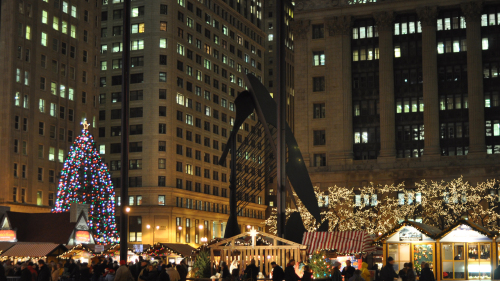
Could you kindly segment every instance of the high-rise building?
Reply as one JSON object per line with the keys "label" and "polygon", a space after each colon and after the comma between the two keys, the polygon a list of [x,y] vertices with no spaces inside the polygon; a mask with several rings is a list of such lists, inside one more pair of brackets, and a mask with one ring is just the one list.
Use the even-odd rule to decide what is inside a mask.
{"label": "high-rise building", "polygon": [[[279,103],[277,91],[278,66],[276,53],[280,45],[277,39],[278,29],[277,31],[276,1],[264,1],[264,21],[263,26],[267,36],[265,40],[266,44],[264,75],[265,85],[277,104]],[[286,114],[286,120],[293,132],[294,126],[294,104],[295,100],[294,85],[294,43],[290,24],[293,19],[293,4],[289,1],[283,1],[285,6],[283,22],[286,32],[284,35],[285,39],[285,52],[284,56],[286,67],[285,73],[281,78],[286,80],[286,87],[285,87],[287,103]],[[276,195],[277,191],[276,182],[268,182],[266,198],[266,202],[270,207],[277,206]],[[267,217],[271,214],[272,208],[268,209]],[[290,201],[285,204],[290,207]]]}
{"label": "high-rise building", "polygon": [[[133,243],[145,243],[164,242],[200,244],[203,238],[223,237],[229,212],[229,159],[223,167],[217,164],[234,122],[235,110],[234,100],[238,93],[245,90],[244,75],[250,72],[262,80],[265,54],[265,34],[261,29],[261,1],[248,2],[199,0],[195,1],[178,0],[169,2],[154,0],[132,2],[131,23],[130,131],[130,163],[120,163],[121,105],[122,32],[123,2],[118,0],[104,0],[101,17],[101,33],[99,138],[100,146],[111,171],[115,187],[120,187],[120,165],[129,165],[129,203],[131,207],[129,225],[129,241]],[[255,196],[241,195],[238,199],[250,202],[239,213],[239,222],[243,231],[250,225],[260,228],[265,215],[264,188]],[[242,127],[242,133],[237,138],[239,146],[256,122],[253,115]]]}
{"label": "high-rise building", "polygon": [[92,127],[96,127],[97,107],[99,41],[99,14],[101,2],[96,0],[77,1],[45,0],[24,0],[22,1],[2,1],[1,6],[0,37],[0,48],[1,76],[0,87],[3,93],[0,100],[1,110],[0,152],[2,156],[0,174],[3,185],[0,191],[0,204],[11,207],[11,211],[28,212],[49,212],[54,203],[59,175],[70,146],[83,127],[79,124],[86,118]]}
{"label": "high-rise building", "polygon": [[498,177],[500,145],[499,84],[499,63],[500,5],[494,1],[368,1],[313,1],[296,2],[294,30],[295,50],[296,83],[295,132],[314,184],[323,188],[336,185],[354,187],[367,186],[370,182],[384,184],[405,182],[408,188],[421,180],[449,180],[463,175],[465,180],[475,183]]}

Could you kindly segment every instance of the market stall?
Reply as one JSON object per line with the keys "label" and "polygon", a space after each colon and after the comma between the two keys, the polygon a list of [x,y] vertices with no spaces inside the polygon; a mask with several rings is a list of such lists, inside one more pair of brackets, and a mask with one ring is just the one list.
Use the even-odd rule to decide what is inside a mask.
{"label": "market stall", "polygon": [[343,231],[341,232],[308,232],[304,233],[302,244],[308,246],[308,254],[310,255],[319,251],[324,252],[325,256],[330,260],[330,263],[337,261],[342,264],[342,268],[346,265],[346,261],[351,261],[352,266],[356,268],[361,268],[362,263],[367,257],[367,255],[376,251],[376,246],[373,245],[373,239],[366,231]]}
{"label": "market stall", "polygon": [[466,220],[461,220],[449,227],[435,238],[439,239],[441,250],[441,257],[442,269],[440,279],[445,279],[449,280],[456,279],[491,279],[495,264],[493,251],[495,248],[494,233],[483,227]]}
{"label": "market stall", "polygon": [[11,260],[15,262],[22,262],[30,260],[35,262],[40,259],[42,259],[47,262],[58,261],[58,256],[69,250],[61,244],[47,243],[26,243],[18,242],[4,252],[0,256],[0,260]]}
{"label": "market stall", "polygon": [[394,268],[398,273],[405,263],[412,263],[418,275],[421,270],[421,266],[423,262],[428,263],[432,271],[436,272],[435,268],[436,260],[436,244],[437,242],[435,238],[442,231],[437,228],[421,223],[410,221],[404,221],[395,226],[394,228],[377,238],[374,242],[383,245],[383,256],[385,261],[388,257],[392,257],[395,261]]}
{"label": "market stall", "polygon": [[258,231],[252,228],[251,230],[213,244],[209,247],[211,256],[210,255],[211,267],[212,269],[221,262],[225,262],[229,265],[233,265],[240,270],[241,275],[245,269],[250,263],[253,258],[256,262],[256,266],[259,268],[259,272],[265,275],[269,274],[272,270],[270,263],[273,261],[284,268],[290,259],[295,259],[297,262],[305,260],[307,246],[284,239],[274,235]]}
{"label": "market stall", "polygon": [[[115,261],[119,261],[120,259],[120,244],[116,244],[102,252],[101,257],[107,258],[111,258]],[[139,259],[139,255],[137,255],[134,251],[129,248],[127,254],[127,262],[132,262]]]}
{"label": "market stall", "polygon": [[166,259],[167,262],[174,263],[179,263],[182,259],[191,257],[192,254],[196,249],[192,247],[187,244],[173,243],[156,243],[144,252],[141,254],[151,258]]}
{"label": "market stall", "polygon": [[79,244],[68,251],[58,256],[59,259],[67,259],[80,260],[80,262],[85,263],[89,263],[90,259],[94,256],[94,252],[92,250],[85,246],[81,244]]}

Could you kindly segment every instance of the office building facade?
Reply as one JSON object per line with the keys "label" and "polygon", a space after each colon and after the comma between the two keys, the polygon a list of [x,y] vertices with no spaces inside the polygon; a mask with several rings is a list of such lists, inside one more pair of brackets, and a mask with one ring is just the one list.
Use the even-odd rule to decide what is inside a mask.
{"label": "office building facade", "polygon": [[81,121],[85,119],[95,128],[98,111],[97,96],[98,88],[99,26],[101,2],[94,0],[78,1],[44,0],[25,0],[21,1],[3,1],[1,5],[0,40],[2,73],[1,88],[3,93],[0,100],[2,108],[1,117],[0,150],[3,158],[0,171],[3,184],[1,191],[0,204],[6,206],[17,212],[49,212],[54,203],[59,175],[69,148],[82,129]]}
{"label": "office building facade", "polygon": [[296,80],[295,133],[314,183],[323,189],[334,185],[354,187],[368,186],[370,182],[385,184],[405,182],[408,188],[421,180],[449,180],[462,176],[473,184],[497,177],[500,168],[499,145],[498,84],[500,7],[496,1],[416,1],[399,1],[297,1],[294,26],[295,52]]}
{"label": "office building facade", "polygon": [[[194,1],[179,0],[170,2],[150,0],[146,1],[132,1],[131,26],[130,128],[129,197],[130,212],[129,227],[129,242],[136,244],[150,244],[159,242],[200,244],[203,238],[211,239],[223,236],[229,212],[229,190],[230,160],[223,167],[217,164],[225,146],[235,118],[234,98],[245,89],[243,76],[250,72],[263,81],[265,35],[261,28],[261,1],[250,1],[244,4],[234,1]],[[101,18],[101,39],[99,117],[98,137],[101,150],[109,167],[115,187],[120,187],[120,141],[122,41],[123,2],[116,0],[103,2]],[[240,199],[249,202],[240,212],[238,218],[242,232],[250,225],[260,228],[265,215],[264,188],[256,195],[241,194]],[[257,121],[253,115],[244,125],[236,140],[240,146]]]}

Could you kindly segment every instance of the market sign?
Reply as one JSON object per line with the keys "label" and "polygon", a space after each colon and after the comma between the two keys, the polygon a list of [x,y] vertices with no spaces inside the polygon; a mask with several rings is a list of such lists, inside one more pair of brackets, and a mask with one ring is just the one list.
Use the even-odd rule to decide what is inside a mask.
{"label": "market sign", "polygon": [[0,230],[0,241],[5,242],[16,242],[16,232],[13,230]]}
{"label": "market sign", "polygon": [[422,233],[416,229],[412,227],[405,227],[399,231],[399,241],[403,241],[407,242],[412,241],[422,241]]}
{"label": "market sign", "polygon": [[76,243],[90,243],[91,241],[90,237],[90,233],[87,231],[76,231],[75,235],[75,239]]}

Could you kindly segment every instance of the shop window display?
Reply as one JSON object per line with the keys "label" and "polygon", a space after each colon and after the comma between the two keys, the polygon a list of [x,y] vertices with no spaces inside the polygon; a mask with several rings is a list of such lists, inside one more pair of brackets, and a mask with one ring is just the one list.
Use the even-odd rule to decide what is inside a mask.
{"label": "shop window display", "polygon": [[465,279],[465,243],[442,243],[442,260],[443,258],[442,267],[442,279]]}
{"label": "shop window display", "polygon": [[468,243],[468,267],[467,265],[469,279],[487,279],[491,278],[491,266],[490,249],[491,245],[483,243]]}

